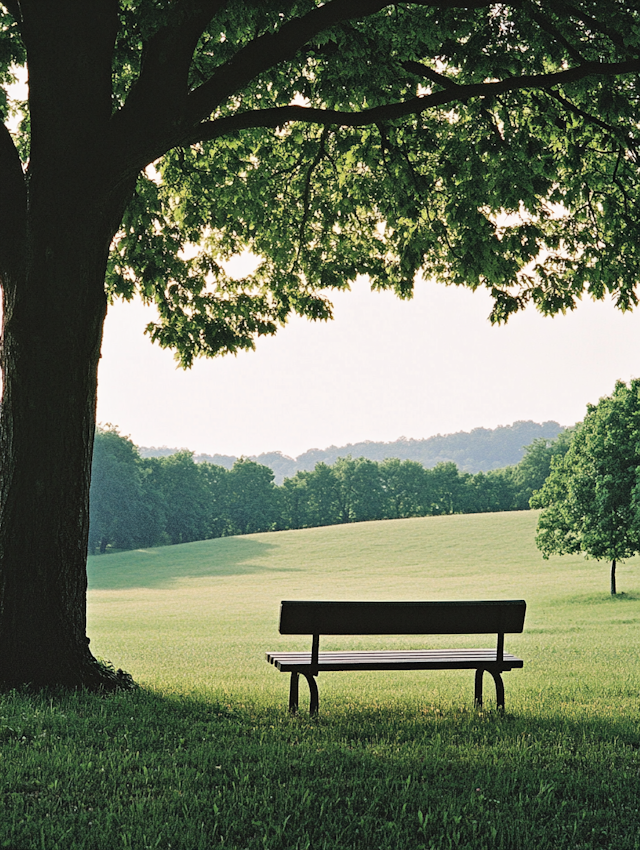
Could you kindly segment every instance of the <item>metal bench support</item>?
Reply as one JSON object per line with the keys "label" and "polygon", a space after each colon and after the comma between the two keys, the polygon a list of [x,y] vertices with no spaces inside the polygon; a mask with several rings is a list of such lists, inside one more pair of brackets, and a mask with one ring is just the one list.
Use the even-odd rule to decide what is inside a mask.
{"label": "metal bench support", "polygon": [[[299,673],[292,670],[291,674],[289,698],[289,711],[293,714],[297,713],[298,709],[299,695]],[[319,696],[317,683],[313,674],[303,672],[309,686],[310,696],[310,714],[314,715],[318,713],[319,705]]]}
{"label": "metal bench support", "polygon": [[[497,708],[504,711],[505,703],[504,684],[501,675],[499,671],[489,670],[494,680],[496,691],[496,698]],[[475,705],[480,708],[483,704],[483,675],[486,668],[477,668],[475,674]]]}

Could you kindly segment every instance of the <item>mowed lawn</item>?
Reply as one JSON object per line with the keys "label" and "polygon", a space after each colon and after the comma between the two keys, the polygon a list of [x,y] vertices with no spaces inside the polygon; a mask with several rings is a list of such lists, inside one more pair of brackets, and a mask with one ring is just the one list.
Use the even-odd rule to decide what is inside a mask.
{"label": "mowed lawn", "polygon": [[[619,597],[609,598],[608,565],[573,557],[544,561],[534,547],[534,512],[401,520],[249,536],[91,558],[88,628],[94,653],[133,674],[141,689],[104,696],[82,693],[0,694],[0,847],[10,850],[214,850],[640,850],[640,563],[635,559],[619,566]],[[288,678],[263,661],[266,649],[309,647],[310,638],[277,635],[279,601],[283,599],[527,599],[525,633],[506,637],[506,649],[524,657],[524,669],[505,673],[506,713],[496,712],[490,676],[483,711],[473,708],[473,672],[320,674],[320,717],[309,719],[304,681],[301,685],[303,711],[293,717],[287,713]],[[424,646],[424,638],[333,638],[320,646]],[[428,638],[430,645],[488,645],[494,637]]]}
{"label": "mowed lawn", "polygon": [[[626,690],[640,695],[640,558],[618,566],[619,597],[609,596],[608,564],[573,556],[544,560],[534,546],[536,511],[407,519],[244,536],[89,558],[89,632],[94,653],[129,671],[141,684],[185,691],[216,691],[238,700],[285,707],[289,679],[264,662],[264,651],[282,648],[310,648],[308,637],[283,637],[278,634],[279,601],[285,599],[431,600],[524,598],[528,603],[524,634],[506,637],[506,649],[524,658],[524,669],[504,674],[508,709],[537,710],[545,700],[605,700]],[[473,673],[464,672],[384,674],[321,674],[319,679],[322,713],[346,701],[365,707],[383,702],[471,704]],[[325,638],[320,647],[493,645],[493,637]],[[493,700],[491,680],[487,680],[485,694]]]}

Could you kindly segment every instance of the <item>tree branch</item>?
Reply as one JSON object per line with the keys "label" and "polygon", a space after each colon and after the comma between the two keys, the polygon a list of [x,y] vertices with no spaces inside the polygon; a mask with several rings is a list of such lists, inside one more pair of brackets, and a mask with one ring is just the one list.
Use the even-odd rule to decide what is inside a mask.
{"label": "tree branch", "polygon": [[573,61],[581,63],[585,61],[585,57],[580,52],[563,34],[555,24],[544,14],[538,10],[532,5],[529,11],[531,17],[540,27],[545,32],[550,35],[560,43],[567,51]]}
{"label": "tree branch", "polygon": [[629,50],[629,46],[625,42],[624,37],[617,31],[596,19],[574,5],[570,3],[560,2],[557,7],[564,9],[575,18],[605,36],[624,53],[635,57],[637,54]]}
{"label": "tree branch", "polygon": [[[292,57],[317,34],[337,24],[350,20],[370,17],[388,6],[394,5],[388,0],[330,0],[323,5],[317,7],[303,16],[287,22],[275,33],[268,33],[255,39],[237,52],[234,57],[189,95],[188,120],[193,125],[203,120],[234,93],[245,86],[262,72]],[[412,5],[445,9],[458,8],[475,9],[490,6],[491,0],[413,0]]]}
{"label": "tree branch", "polygon": [[586,62],[574,68],[552,74],[528,75],[495,82],[448,86],[446,90],[357,112],[342,111],[291,105],[260,110],[253,110],[201,123],[191,135],[184,140],[181,144],[193,144],[200,141],[212,140],[235,131],[253,128],[277,128],[291,122],[300,122],[355,127],[375,124],[422,113],[428,109],[454,103],[462,103],[476,97],[489,97],[521,89],[550,89],[558,85],[577,81],[589,76],[611,76],[640,71],[640,59],[617,63]]}
{"label": "tree branch", "polygon": [[569,111],[582,118],[587,122],[604,130],[609,133],[617,140],[623,142],[625,149],[637,159],[637,150],[632,138],[619,127],[610,124],[589,113],[577,106],[557,92],[550,91],[549,96],[553,98]]}
{"label": "tree branch", "polygon": [[18,23],[22,21],[22,15],[21,8],[19,0],[3,0],[3,4]]}
{"label": "tree branch", "polygon": [[299,262],[301,253],[303,249],[302,247],[305,243],[304,235],[309,216],[309,203],[311,191],[311,184],[314,171],[326,154],[325,147],[325,142],[330,128],[325,127],[322,132],[316,155],[308,168],[305,180],[304,189],[302,200],[303,211],[299,227],[299,236],[298,249],[294,260],[290,269],[290,273],[294,272],[296,266]]}
{"label": "tree branch", "polygon": [[4,278],[5,272],[11,274],[17,271],[21,255],[21,247],[24,243],[26,228],[27,196],[25,178],[19,155],[10,133],[5,125],[1,123],[0,128],[0,278]]}
{"label": "tree branch", "polygon": [[[386,0],[330,0],[299,17],[288,21],[276,32],[255,37],[197,88],[186,95],[187,73],[197,41],[217,10],[226,6],[229,0],[177,0],[170,19],[150,40],[145,49],[144,66],[139,78],[122,108],[111,119],[109,148],[112,155],[112,167],[129,177],[173,147],[185,144],[184,140],[198,134],[195,128],[236,92],[242,89],[263,72],[292,57],[316,35],[329,27],[348,20],[366,18],[393,4]],[[413,0],[412,5],[448,9],[476,9],[490,6],[493,0]]]}
{"label": "tree branch", "polygon": [[438,73],[423,63],[411,60],[401,61],[401,66],[406,70],[413,74],[422,78],[426,78],[432,82],[442,86],[446,89],[458,88],[459,84],[449,78]]}
{"label": "tree branch", "polygon": [[147,112],[151,106],[155,113],[171,112],[172,118],[176,119],[176,108],[182,113],[188,92],[188,77],[194,51],[201,36],[216,13],[226,5],[227,0],[179,0],[172,6],[168,22],[152,35],[144,47],[140,74],[127,99],[123,112],[140,109]]}

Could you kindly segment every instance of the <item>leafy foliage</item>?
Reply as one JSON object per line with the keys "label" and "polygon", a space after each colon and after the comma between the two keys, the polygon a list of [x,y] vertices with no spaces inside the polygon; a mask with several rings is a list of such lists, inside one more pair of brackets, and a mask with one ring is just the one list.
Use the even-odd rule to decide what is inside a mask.
{"label": "leafy foliage", "polygon": [[543,487],[550,474],[554,458],[561,459],[567,452],[571,444],[573,429],[568,427],[562,431],[553,439],[537,438],[526,448],[524,456],[517,466],[515,473],[516,480],[520,488],[520,498],[523,502],[522,507],[526,507],[534,493]]}
{"label": "leafy foliage", "polygon": [[137,449],[130,440],[121,436],[115,428],[109,427],[98,431],[94,444],[93,467],[90,496],[90,525],[89,548],[104,552],[109,544],[118,548],[129,549],[159,538],[159,510],[150,493]]}
{"label": "leafy foliage", "polygon": [[628,385],[617,381],[613,396],[602,398],[597,405],[589,405],[586,417],[573,433],[567,453],[552,460],[551,472],[543,488],[532,496],[531,505],[544,509],[540,516],[536,542],[544,555],[582,552],[596,559],[606,558],[612,561],[612,592],[615,593],[615,562],[640,552],[640,380],[635,379]]}
{"label": "leafy foliage", "polygon": [[245,459],[238,460],[230,471],[214,464],[194,462],[193,453],[183,450],[166,457],[142,458],[136,446],[111,426],[97,430],[94,446],[91,497],[90,551],[106,552],[107,547],[121,549],[183,543],[228,535],[270,530],[276,526],[278,501],[274,498],[273,475],[270,469]]}
{"label": "leafy foliage", "polygon": [[[574,308],[585,292],[597,300],[610,295],[622,310],[635,307],[640,238],[637,134],[640,87],[640,9],[624,0],[580,0],[574,4],[422,2],[395,4],[357,0],[201,4],[195,0],[121,0],[113,58],[112,123],[114,132],[144,122],[145,142],[134,133],[127,140],[140,177],[113,244],[106,287],[111,298],[140,296],[158,307],[158,320],[146,330],[160,345],[173,347],[185,367],[196,357],[252,348],[256,336],[275,333],[292,312],[317,320],[331,317],[330,290],[346,288],[357,275],[368,275],[373,285],[409,298],[419,273],[458,285],[489,288],[494,299],[493,321],[502,321],[531,301],[546,315]],[[18,25],[20,6],[10,1],[0,13],[0,83],[10,82],[12,65],[26,62]],[[225,260],[244,251],[256,256],[256,269],[238,281],[225,268]],[[15,135],[26,159],[29,141],[27,121]]]}
{"label": "leafy foliage", "polygon": [[[185,364],[194,356],[248,347],[256,334],[273,333],[291,311],[317,319],[331,316],[326,290],[344,287],[358,275],[368,275],[375,288],[393,288],[402,297],[410,296],[418,272],[458,285],[489,287],[496,301],[492,319],[500,321],[532,299],[545,314],[573,308],[584,291],[599,299],[612,291],[620,308],[634,307],[638,260],[638,170],[631,127],[636,120],[637,74],[613,80],[590,78],[536,92],[521,89],[448,102],[443,106],[361,127],[326,116],[310,123],[292,121],[274,131],[252,128],[199,141],[186,150],[174,149],[158,164],[159,180],[151,189],[143,176],[115,252],[110,285],[112,294],[128,294],[136,277],[143,293],[157,302],[161,319],[149,332],[161,345],[176,345]],[[300,100],[310,109],[356,113],[459,86],[481,85],[492,79],[549,74],[572,60],[612,62],[637,51],[638,14],[626,4],[599,3],[596,11],[626,35],[624,47],[563,8],[544,15],[527,6],[493,5],[477,10],[426,8],[405,3],[322,32],[293,58],[265,72],[217,113],[219,123],[241,111],[258,113]],[[208,31],[208,52],[195,61],[200,73],[222,63],[232,44],[248,44],[250,31],[262,32],[293,19],[289,5],[271,4],[260,13],[251,3],[251,14],[226,16]],[[245,250],[261,259],[255,273],[240,281],[231,280],[219,261]],[[194,257],[176,262],[176,247],[185,250],[187,243],[199,246]],[[144,204],[149,224],[141,237],[138,202]],[[297,16],[313,8],[309,4],[294,4]],[[155,278],[169,270],[171,281]]]}
{"label": "leafy foliage", "polygon": [[273,482],[273,473],[269,468],[242,457],[225,476],[227,528],[233,533],[246,534],[273,528],[277,520],[277,496]]}

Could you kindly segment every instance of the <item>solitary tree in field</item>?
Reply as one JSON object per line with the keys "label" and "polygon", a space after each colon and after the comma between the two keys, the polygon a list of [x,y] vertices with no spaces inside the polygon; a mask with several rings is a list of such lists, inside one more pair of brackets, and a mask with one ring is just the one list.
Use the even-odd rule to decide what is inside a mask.
{"label": "solitary tree in field", "polygon": [[[621,310],[635,305],[639,263],[638,162],[640,11],[632,0],[573,0],[569,2],[458,0],[325,0],[2,0],[0,7],[0,82],[7,86],[17,65],[28,68],[29,94],[18,129],[0,129],[0,277],[3,294],[3,390],[0,432],[0,684],[109,686],[115,682],[94,662],[85,637],[85,604],[89,482],[102,328],[109,300],[139,294],[157,307],[158,319],[147,331],[157,343],[175,348],[179,361],[251,348],[257,335],[274,333],[293,312],[316,319],[331,317],[328,293],[364,273],[378,287],[409,297],[418,271],[448,283],[489,288],[494,298],[493,320],[501,321],[530,301],[546,314],[573,308],[583,292],[600,299],[610,292]],[[240,281],[228,278],[220,261],[246,249],[261,259],[255,273]],[[5,120],[11,109],[0,99]]]}
{"label": "solitary tree in field", "polygon": [[554,459],[550,475],[542,488],[533,495],[530,506],[544,508],[539,518],[536,541],[544,556],[582,552],[595,559],[608,559],[611,563],[610,584],[612,596],[616,594],[616,565],[618,561],[640,552],[640,380],[635,380],[628,386],[619,381],[612,396],[601,399],[597,405],[589,405],[586,417],[573,434],[568,451]]}

